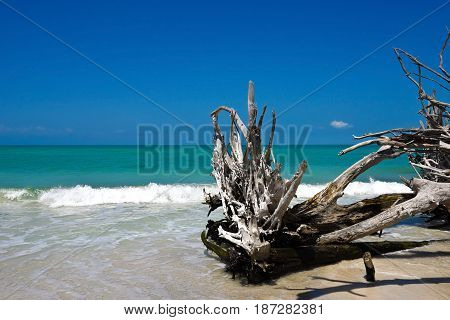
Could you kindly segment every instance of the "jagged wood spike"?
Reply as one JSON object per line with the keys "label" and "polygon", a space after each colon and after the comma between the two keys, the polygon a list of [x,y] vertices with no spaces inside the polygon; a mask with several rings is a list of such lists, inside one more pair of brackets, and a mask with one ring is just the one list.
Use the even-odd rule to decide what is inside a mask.
{"label": "jagged wood spike", "polygon": [[265,151],[264,161],[267,163],[271,162],[270,161],[274,137],[276,126],[276,114],[274,110],[272,113],[272,123],[271,132],[269,140],[269,142]]}

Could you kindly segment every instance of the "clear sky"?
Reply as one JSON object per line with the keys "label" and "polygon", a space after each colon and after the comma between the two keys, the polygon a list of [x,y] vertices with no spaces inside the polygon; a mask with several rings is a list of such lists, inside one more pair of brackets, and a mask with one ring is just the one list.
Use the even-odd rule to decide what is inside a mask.
{"label": "clear sky", "polygon": [[[351,135],[394,127],[416,126],[418,120],[416,91],[403,75],[392,51],[392,47],[400,47],[412,52],[431,65],[437,65],[438,53],[450,21],[450,3],[407,31],[403,31],[447,1],[443,0],[413,1],[106,1],[46,1],[0,0],[0,144],[136,144],[136,125],[142,123],[177,125],[180,121],[197,126],[210,123],[209,113],[216,106],[226,104],[245,112],[247,81],[254,80],[256,90],[256,102],[280,113],[279,125],[312,125],[312,131],[308,143],[321,144],[352,143]],[[288,107],[394,37],[397,37],[302,102],[285,112]],[[10,8],[5,3],[46,29],[99,65],[103,70],[64,45]],[[118,80],[125,82],[170,112],[165,112]]]}

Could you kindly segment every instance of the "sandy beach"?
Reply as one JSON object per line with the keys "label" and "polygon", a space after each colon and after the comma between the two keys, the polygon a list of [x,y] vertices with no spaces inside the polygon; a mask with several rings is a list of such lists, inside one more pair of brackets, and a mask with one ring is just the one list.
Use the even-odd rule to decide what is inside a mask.
{"label": "sandy beach", "polygon": [[[200,240],[205,218],[205,206],[197,203],[165,204],[127,204],[75,207],[50,207],[35,200],[4,201],[0,207],[4,223],[0,229],[3,237],[0,243],[0,293],[3,299],[274,299],[448,299],[450,292],[450,274],[448,267],[450,260],[450,247],[448,242],[438,242],[424,247],[373,258],[377,280],[375,284],[367,283],[364,278],[365,270],[362,258],[290,274],[261,285],[244,285],[224,270],[224,264],[206,250]],[[370,241],[384,240],[397,241],[408,240],[449,239],[450,232],[421,227],[423,219],[415,218],[400,225],[384,230],[382,237],[368,236]]]}
{"label": "sandy beach", "polygon": [[289,275],[278,280],[276,285],[277,289],[283,291],[286,299],[450,299],[450,273],[446,267],[450,262],[450,249],[448,243],[435,243],[424,247],[388,254],[378,257],[374,257],[373,261],[376,268],[376,283],[368,283],[363,277],[365,270],[362,259],[341,262],[336,264]]}

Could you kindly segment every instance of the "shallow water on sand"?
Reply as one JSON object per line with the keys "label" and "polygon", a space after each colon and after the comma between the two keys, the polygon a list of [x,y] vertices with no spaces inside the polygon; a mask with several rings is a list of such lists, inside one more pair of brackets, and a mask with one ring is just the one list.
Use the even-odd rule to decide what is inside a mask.
{"label": "shallow water on sand", "polygon": [[[269,284],[253,286],[244,286],[223,270],[223,265],[206,251],[199,238],[206,221],[206,207],[195,202],[179,203],[106,204],[75,207],[55,207],[33,200],[5,201],[0,203],[0,298],[17,299],[179,299],[293,299],[303,292],[302,298],[326,297],[343,298],[362,298],[355,294],[344,295],[336,289],[323,295],[309,289],[342,286],[346,284],[334,281],[354,281],[353,288],[363,295],[375,298],[382,296],[373,295],[362,278],[364,266],[361,261],[350,261],[285,276]],[[420,249],[443,252],[442,255],[417,257],[416,260],[397,258],[391,258],[402,267],[397,267],[386,261],[376,260],[377,274],[386,281],[385,288],[395,286],[395,279],[412,279],[411,274],[421,275],[425,273],[428,278],[436,278],[439,284],[429,284],[437,287],[441,295],[419,283],[405,282],[402,286],[402,295],[411,286],[423,287],[424,297],[441,297],[450,294],[448,265],[450,252],[447,244],[438,244]],[[384,231],[383,239],[449,239],[449,232],[418,228],[417,219]]]}

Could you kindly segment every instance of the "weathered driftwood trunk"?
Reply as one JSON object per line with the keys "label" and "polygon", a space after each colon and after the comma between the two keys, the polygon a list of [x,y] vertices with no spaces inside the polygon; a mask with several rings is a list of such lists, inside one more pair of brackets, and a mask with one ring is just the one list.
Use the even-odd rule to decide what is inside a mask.
{"label": "weathered driftwood trunk", "polygon": [[[435,95],[427,95],[422,85],[422,79],[430,79],[422,74],[423,69],[430,72],[446,83],[440,86],[445,88],[450,78],[440,62],[441,73],[427,67],[403,50],[394,49],[406,75],[419,88],[419,98],[422,102],[422,113],[426,120],[426,125],[421,123],[421,128],[388,130],[380,133],[368,134],[355,139],[372,138],[342,151],[341,155],[369,144],[378,144],[380,148],[352,165],[321,191],[310,199],[294,206],[290,206],[307,166],[305,161],[301,162],[292,178],[285,180],[280,173],[280,165],[273,160],[272,148],[277,116],[272,112],[272,128],[269,140],[264,148],[261,139],[261,128],[266,110],[264,106],[260,117],[255,103],[253,82],[249,82],[248,99],[248,120],[246,125],[234,109],[224,106],[217,108],[211,115],[215,130],[213,158],[213,172],[219,191],[217,195],[205,195],[205,200],[212,211],[222,206],[224,219],[217,222],[210,221],[202,238],[205,245],[226,261],[249,276],[266,272],[274,274],[273,269],[284,270],[286,266],[299,265],[298,261],[292,264],[283,252],[290,250],[297,252],[332,250],[329,254],[334,255],[334,262],[351,255],[355,246],[348,243],[388,227],[408,217],[438,208],[448,212],[450,207],[450,141],[448,104],[437,100]],[[344,206],[336,204],[346,187],[366,170],[386,159],[395,158],[406,152],[414,168],[418,169],[420,178],[405,182],[412,190],[412,194],[390,194]],[[219,113],[229,113],[231,123],[228,142],[226,141],[218,122]],[[408,72],[402,59],[403,54],[418,68],[418,81]],[[306,256],[301,256],[301,265],[316,265],[330,260],[314,254],[312,261],[305,261]],[[398,243],[383,247],[391,250],[399,250],[412,245],[408,243]],[[447,42],[448,36],[441,53],[441,58]]]}
{"label": "weathered driftwood trunk", "polygon": [[371,282],[375,282],[375,269],[370,252],[365,252],[363,256],[364,266],[365,264],[366,273],[365,277],[367,281]]}

